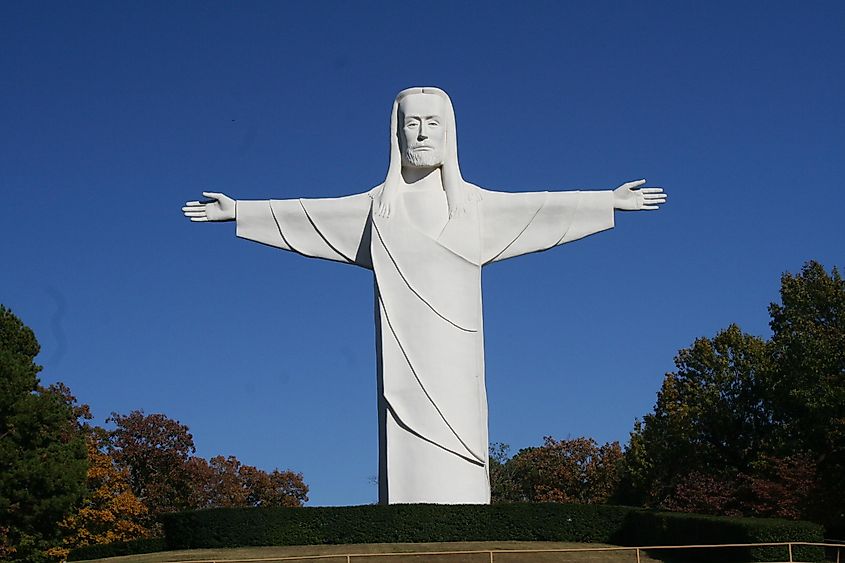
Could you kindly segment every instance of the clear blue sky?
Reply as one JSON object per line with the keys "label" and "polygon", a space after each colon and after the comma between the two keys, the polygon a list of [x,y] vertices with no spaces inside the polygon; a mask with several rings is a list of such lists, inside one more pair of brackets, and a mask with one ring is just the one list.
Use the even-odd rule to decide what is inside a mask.
{"label": "clear blue sky", "polygon": [[845,3],[770,2],[432,2],[2,2],[0,11],[0,299],[35,330],[42,344],[43,381],[65,381],[101,422],[113,411],[161,412],[190,426],[200,455],[237,455],[244,463],[303,471],[314,505],[375,503],[377,459],[372,278],[366,270],[299,257],[234,238],[234,224],[190,224],[179,213],[183,202],[210,188],[243,199],[337,196],[367,190],[385,177],[389,107],[396,92],[411,85],[439,85],[451,94],[458,115],[461,167],[467,180],[495,190],[608,189],[639,177],[666,188],[671,201],[661,212],[617,215],[616,229],[549,252],[508,261],[485,269],[484,290],[491,439],[519,448],[539,444],[543,435],[626,441],[636,417],[647,413],[677,350],[734,322],[753,334],[768,336],[767,303],[776,299],[781,272],[798,270],[807,259],[843,266],[845,162]]}

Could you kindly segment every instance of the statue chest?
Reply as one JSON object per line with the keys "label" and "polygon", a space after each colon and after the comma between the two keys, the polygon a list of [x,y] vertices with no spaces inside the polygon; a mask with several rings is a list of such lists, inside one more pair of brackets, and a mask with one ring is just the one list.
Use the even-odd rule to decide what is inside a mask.
{"label": "statue chest", "polygon": [[420,231],[433,239],[437,239],[445,227],[449,219],[448,212],[448,206],[445,191],[441,189],[437,190],[417,190],[409,189],[403,191],[401,204],[404,208],[407,219]]}

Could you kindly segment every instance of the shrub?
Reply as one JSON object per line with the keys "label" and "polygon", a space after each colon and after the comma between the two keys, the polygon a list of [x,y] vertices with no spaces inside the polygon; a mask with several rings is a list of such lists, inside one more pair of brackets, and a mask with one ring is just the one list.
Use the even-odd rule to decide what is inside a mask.
{"label": "shrub", "polygon": [[137,554],[149,553],[167,550],[164,538],[152,538],[150,539],[141,539],[124,542],[118,542],[106,544],[98,544],[81,547],[72,550],[68,556],[68,561],[76,561]]}
{"label": "shrub", "polygon": [[607,542],[622,525],[628,513],[638,509],[603,505],[523,504],[488,505],[408,505],[296,508],[216,509],[166,515],[162,520],[169,549],[184,549],[204,547],[232,547],[254,545],[290,545],[368,543],[473,541],[511,540]]}
{"label": "shrub", "polygon": [[[490,505],[413,505],[289,508],[214,509],[165,515],[163,521],[168,549],[215,548],[266,545],[295,545],[373,543],[476,541],[545,541],[596,542],[635,546],[714,544],[735,543],[822,542],[822,527],[811,523],[771,519],[715,517],[681,513],[662,513],[621,506],[603,505],[526,504]],[[746,560],[757,561],[785,560],[785,547],[762,547],[672,552],[672,559],[711,558],[716,552],[720,561]],[[821,560],[821,549],[803,547],[795,550],[794,557],[803,560]]]}
{"label": "shrub", "polygon": [[[695,514],[642,511],[630,511],[616,541],[623,545],[655,546],[662,545],[695,545],[745,543],[774,543],[790,541],[823,542],[823,527],[809,522],[775,519],[704,516]],[[700,559],[726,561],[768,561],[787,560],[787,547],[756,547],[752,548],[723,548],[673,551],[669,557],[674,559],[691,560]],[[823,559],[822,548],[803,546],[795,548],[793,555],[795,559],[803,561],[818,561]],[[667,551],[659,551],[660,556],[667,556]]]}

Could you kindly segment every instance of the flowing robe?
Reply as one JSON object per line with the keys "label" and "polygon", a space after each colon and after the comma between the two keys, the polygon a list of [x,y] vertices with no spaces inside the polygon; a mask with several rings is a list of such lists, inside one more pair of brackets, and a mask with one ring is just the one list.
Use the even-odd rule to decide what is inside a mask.
{"label": "flowing robe", "polygon": [[611,191],[586,191],[513,193],[488,191],[469,184],[465,185],[480,196],[463,215],[447,221],[441,231],[422,219],[445,212],[445,194],[434,194],[421,198],[410,189],[399,197],[389,219],[372,215],[372,196],[377,190],[340,198],[237,202],[237,236],[307,256],[357,265],[374,271],[379,427],[379,500],[383,503],[490,503],[488,441],[481,284],[482,265],[546,249],[613,227],[613,195]]}

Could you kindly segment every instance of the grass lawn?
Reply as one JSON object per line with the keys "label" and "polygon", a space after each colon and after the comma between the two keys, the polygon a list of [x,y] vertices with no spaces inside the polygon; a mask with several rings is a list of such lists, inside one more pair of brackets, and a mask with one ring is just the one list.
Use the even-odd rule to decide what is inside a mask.
{"label": "grass lawn", "polygon": [[[160,563],[182,561],[217,561],[308,556],[358,554],[400,554],[387,557],[352,557],[354,563],[489,563],[489,554],[415,555],[401,555],[402,553],[417,552],[542,549],[556,549],[612,547],[604,544],[499,541],[491,542],[409,543],[387,544],[357,544],[314,546],[259,547],[187,550],[162,552],[102,559],[97,561],[116,563]],[[510,554],[494,554],[495,563],[540,563],[585,562],[636,563],[635,551],[618,552],[540,553]],[[322,558],[299,560],[314,563],[345,563],[345,559],[338,557],[322,557]],[[661,560],[650,558],[641,552],[641,563],[657,563]]]}

